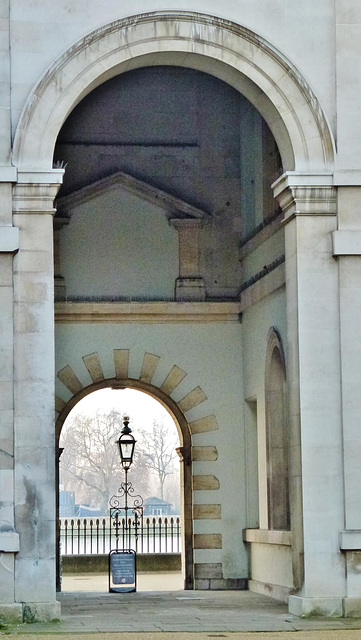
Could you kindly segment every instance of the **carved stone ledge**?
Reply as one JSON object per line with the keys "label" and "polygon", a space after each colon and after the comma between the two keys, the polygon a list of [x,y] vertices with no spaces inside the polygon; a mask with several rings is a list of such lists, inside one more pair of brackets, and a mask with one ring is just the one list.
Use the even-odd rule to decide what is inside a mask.
{"label": "carved stone ledge", "polygon": [[148,323],[175,322],[238,322],[241,309],[241,302],[107,302],[55,302],[55,319],[56,323],[79,322],[114,322],[119,323],[132,321]]}
{"label": "carved stone ledge", "polygon": [[55,214],[54,201],[60,185],[60,181],[59,183],[37,184],[31,184],[19,183],[14,186],[13,193],[13,212],[16,214]]}
{"label": "carved stone ledge", "polygon": [[320,216],[337,214],[337,206],[336,189],[332,183],[332,174],[294,174],[290,172],[282,175],[272,186],[275,196],[284,214],[284,222],[286,223],[295,216],[304,215]]}

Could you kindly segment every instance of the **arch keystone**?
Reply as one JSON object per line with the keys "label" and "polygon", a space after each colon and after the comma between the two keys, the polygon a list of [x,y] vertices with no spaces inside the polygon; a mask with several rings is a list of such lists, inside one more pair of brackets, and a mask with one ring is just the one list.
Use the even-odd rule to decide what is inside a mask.
{"label": "arch keystone", "polygon": [[122,378],[127,379],[129,375],[128,370],[129,372],[129,365],[130,349],[114,349],[113,352],[115,371],[116,378],[120,379]]}

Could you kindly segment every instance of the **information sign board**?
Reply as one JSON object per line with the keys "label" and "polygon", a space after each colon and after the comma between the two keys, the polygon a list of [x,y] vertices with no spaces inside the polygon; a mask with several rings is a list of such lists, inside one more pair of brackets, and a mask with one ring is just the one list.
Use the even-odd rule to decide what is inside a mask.
{"label": "information sign board", "polygon": [[123,592],[136,591],[136,554],[134,550],[120,550],[112,550],[109,555],[109,591]]}
{"label": "information sign board", "polygon": [[118,552],[110,555],[112,578],[113,584],[123,584],[125,585],[134,584],[135,580],[135,554],[127,552]]}

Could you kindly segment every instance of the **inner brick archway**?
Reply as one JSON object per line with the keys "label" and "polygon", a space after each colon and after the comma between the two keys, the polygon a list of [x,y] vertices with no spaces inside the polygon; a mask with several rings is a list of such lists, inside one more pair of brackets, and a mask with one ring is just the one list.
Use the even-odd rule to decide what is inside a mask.
{"label": "inner brick archway", "polygon": [[[177,403],[172,399],[171,394],[187,374],[175,365],[168,374],[160,387],[153,385],[151,381],[159,362],[159,357],[153,354],[145,353],[139,379],[130,378],[126,375],[128,367],[129,354],[128,350],[114,350],[115,377],[106,378],[101,366],[99,355],[95,353],[83,356],[83,361],[93,382],[84,387],[69,364],[58,372],[57,377],[73,395],[67,402],[57,395],[56,402],[56,409],[59,414],[56,423],[56,443],[59,451],[59,440],[62,427],[70,412],[82,398],[97,390],[107,388],[131,388],[148,394],[161,403],[172,416],[178,431],[180,443],[179,453],[181,461],[181,501],[184,559],[185,589],[191,589],[196,586],[198,569],[194,564],[193,549],[198,547],[203,549],[207,547],[207,540],[211,540],[211,536],[204,534],[194,534],[193,520],[212,517],[217,521],[221,516],[220,505],[208,503],[202,499],[199,504],[194,504],[193,490],[202,491],[219,490],[220,483],[217,477],[212,474],[194,474],[192,467],[199,461],[215,461],[218,457],[217,447],[208,445],[192,447],[192,435],[217,430],[219,426],[214,415],[207,415],[193,422],[188,422],[185,413],[208,399],[200,387],[195,388]],[[218,548],[223,547],[220,534],[212,534],[218,538]]]}

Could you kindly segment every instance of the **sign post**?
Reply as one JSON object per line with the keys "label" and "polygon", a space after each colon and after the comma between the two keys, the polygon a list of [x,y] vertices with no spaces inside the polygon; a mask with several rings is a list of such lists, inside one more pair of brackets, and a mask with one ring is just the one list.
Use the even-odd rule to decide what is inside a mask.
{"label": "sign post", "polygon": [[[115,532],[115,548],[109,552],[109,592],[136,592],[136,555],[139,523],[142,523],[143,513],[143,498],[139,495],[135,495],[132,483],[128,481],[128,472],[133,460],[135,441],[129,426],[130,417],[124,417],[122,430],[118,441],[121,463],[125,473],[125,480],[121,485],[117,494],[111,497],[109,502],[110,508],[110,542]],[[130,547],[135,546],[135,550]],[[110,548],[113,546],[111,541]]]}

